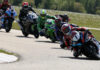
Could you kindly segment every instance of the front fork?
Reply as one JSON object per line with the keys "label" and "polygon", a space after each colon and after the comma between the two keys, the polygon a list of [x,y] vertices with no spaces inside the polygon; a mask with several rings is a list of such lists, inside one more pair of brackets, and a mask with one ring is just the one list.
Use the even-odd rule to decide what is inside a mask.
{"label": "front fork", "polygon": [[92,38],[91,40],[97,47],[99,55],[100,53],[100,43],[94,38]]}

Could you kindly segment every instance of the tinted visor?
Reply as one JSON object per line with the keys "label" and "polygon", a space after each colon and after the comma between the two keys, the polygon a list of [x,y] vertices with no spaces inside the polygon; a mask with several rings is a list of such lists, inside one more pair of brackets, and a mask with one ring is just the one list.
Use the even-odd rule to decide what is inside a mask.
{"label": "tinted visor", "polygon": [[64,33],[68,33],[69,31],[70,30],[66,29],[65,28]]}
{"label": "tinted visor", "polygon": [[42,17],[45,17],[47,15],[45,14],[41,14]]}
{"label": "tinted visor", "polygon": [[65,29],[64,32],[65,33],[71,32],[70,31],[70,27],[69,27]]}
{"label": "tinted visor", "polygon": [[28,6],[24,6],[24,8],[28,8]]}

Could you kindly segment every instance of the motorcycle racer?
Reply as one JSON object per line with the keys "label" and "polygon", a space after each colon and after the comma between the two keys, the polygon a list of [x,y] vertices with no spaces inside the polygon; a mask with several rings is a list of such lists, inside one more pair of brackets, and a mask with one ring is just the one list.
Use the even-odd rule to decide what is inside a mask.
{"label": "motorcycle racer", "polygon": [[22,21],[26,20],[27,15],[29,11],[31,11],[35,13],[36,13],[29,4],[28,2],[23,2],[22,5],[22,9],[20,11],[19,18],[20,22],[19,22],[22,27],[23,27],[23,25]]}
{"label": "motorcycle racer", "polygon": [[11,8],[11,6],[8,1],[9,0],[3,0],[2,4],[0,5],[0,9],[4,10],[3,11],[4,14],[5,12],[8,8]]}
{"label": "motorcycle racer", "polygon": [[44,10],[41,10],[40,15],[37,20],[38,23],[37,28],[38,26],[38,30],[41,36],[41,32],[43,28],[44,30],[45,24],[47,19],[55,19],[55,17],[53,16],[48,15],[46,11],[47,10],[42,9]]}

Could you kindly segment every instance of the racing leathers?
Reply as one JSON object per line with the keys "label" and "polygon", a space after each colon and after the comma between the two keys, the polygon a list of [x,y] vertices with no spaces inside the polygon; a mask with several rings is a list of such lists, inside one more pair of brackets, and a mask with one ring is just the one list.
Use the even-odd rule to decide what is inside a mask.
{"label": "racing leathers", "polygon": [[73,35],[71,35],[73,31],[87,31],[87,29],[86,28],[74,27],[71,25],[70,24],[71,28],[71,32],[70,35],[68,35],[64,34],[64,40],[65,44],[68,49],[72,47],[70,47],[71,45],[71,36]]}
{"label": "racing leathers", "polygon": [[37,24],[38,30],[40,33],[42,29],[44,29],[46,21],[48,20],[46,19],[55,19],[55,17],[53,16],[46,15],[43,19],[40,15],[37,20],[38,26]]}

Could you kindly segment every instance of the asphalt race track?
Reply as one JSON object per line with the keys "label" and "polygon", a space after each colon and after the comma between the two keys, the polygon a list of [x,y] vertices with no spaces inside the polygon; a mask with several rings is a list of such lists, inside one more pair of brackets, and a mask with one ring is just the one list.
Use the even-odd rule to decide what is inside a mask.
{"label": "asphalt race track", "polygon": [[22,33],[20,32],[22,31],[15,30],[11,30],[11,32],[10,33],[6,33],[4,30],[0,30],[0,48],[16,53],[19,55],[20,55],[20,57],[19,61],[13,63],[1,64],[0,65],[0,70],[100,70],[100,60],[92,60],[87,58],[83,56],[77,59],[76,60],[73,56],[73,53],[72,52],[68,50],[64,50],[59,47],[59,43],[51,43],[50,40],[43,37],[38,38],[40,39],[35,39],[34,36],[30,35],[29,36],[28,38],[23,37]]}

